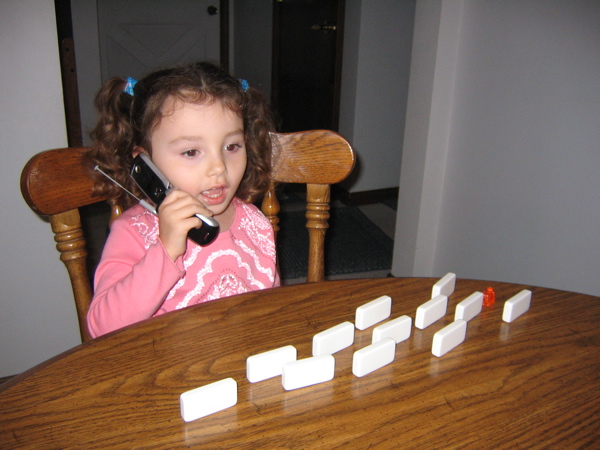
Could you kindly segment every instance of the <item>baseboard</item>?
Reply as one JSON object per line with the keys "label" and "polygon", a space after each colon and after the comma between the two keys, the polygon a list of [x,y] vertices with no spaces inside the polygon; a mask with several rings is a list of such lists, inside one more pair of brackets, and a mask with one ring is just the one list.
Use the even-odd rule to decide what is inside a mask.
{"label": "baseboard", "polygon": [[358,206],[383,202],[387,200],[397,200],[399,191],[399,187],[356,192],[350,192],[338,185],[334,185],[332,191],[332,197],[339,200],[348,205]]}
{"label": "baseboard", "polygon": [[[336,184],[331,186],[331,201],[341,201],[345,206],[359,206],[380,203],[386,203],[394,209],[396,209],[396,204],[398,199],[399,187],[374,190],[355,192],[350,192],[339,184]],[[282,185],[281,189],[288,192],[294,193],[300,197],[305,198],[306,186],[302,184],[293,184],[289,183]]]}

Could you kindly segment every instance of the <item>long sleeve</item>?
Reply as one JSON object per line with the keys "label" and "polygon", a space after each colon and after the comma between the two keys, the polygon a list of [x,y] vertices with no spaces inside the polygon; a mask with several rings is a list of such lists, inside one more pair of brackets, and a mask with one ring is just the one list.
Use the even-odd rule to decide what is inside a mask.
{"label": "long sleeve", "polygon": [[138,205],[127,211],[112,225],[95,278],[95,294],[87,317],[90,334],[95,337],[154,316],[200,303],[255,290],[279,286],[280,280],[277,271],[273,229],[269,221],[255,206],[234,198],[236,217],[230,229],[221,231],[215,241],[204,248],[188,240],[185,254],[174,262],[170,260],[158,236],[158,218]]}
{"label": "long sleeve", "polygon": [[[169,291],[185,273],[181,257],[175,263],[169,258],[161,242],[157,237],[151,241],[128,223],[128,217],[124,217],[113,224],[95,277],[95,294],[88,315],[88,327],[92,336],[95,337],[136,322],[152,317],[160,307]],[[153,227],[154,216],[147,216],[148,230]]]}

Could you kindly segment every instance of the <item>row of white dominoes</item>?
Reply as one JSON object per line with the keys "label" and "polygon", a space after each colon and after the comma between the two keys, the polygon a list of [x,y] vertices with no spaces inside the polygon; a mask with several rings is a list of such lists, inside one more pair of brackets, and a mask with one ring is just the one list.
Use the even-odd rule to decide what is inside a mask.
{"label": "row of white dominoes", "polygon": [[[432,289],[432,298],[417,308],[415,319],[415,326],[420,329],[424,329],[445,316],[448,304],[448,297],[454,293],[456,282],[456,274],[452,273],[448,273],[438,281],[434,285]],[[432,353],[439,357],[451,350],[464,341],[466,334],[466,321],[462,317],[464,314],[458,312],[463,310],[457,306],[454,322],[435,333],[432,342]],[[482,296],[479,304],[479,311],[472,316],[473,318],[481,309],[483,298]],[[473,304],[476,309],[477,299],[473,299],[469,304]],[[470,310],[471,315],[473,310]]]}
{"label": "row of white dominoes", "polygon": [[[462,343],[466,338],[467,323],[482,311],[484,294],[480,292],[476,292],[457,304],[455,312],[454,322],[435,333],[432,342],[432,352],[435,356],[440,357]],[[448,273],[434,284],[432,291],[432,299],[417,308],[415,323],[416,328],[423,329],[445,316],[448,303],[448,296],[454,292],[456,279],[455,273]],[[523,290],[504,303],[502,320],[510,323],[528,310],[530,306],[532,293],[528,290]]]}
{"label": "row of white dominoes", "polygon": [[[365,347],[354,352],[352,366],[352,372],[356,377],[361,377],[373,372],[389,364],[394,361],[397,341],[395,339],[396,335],[402,334],[402,331],[397,331],[401,323],[396,323],[383,328],[380,326],[373,330],[372,343]],[[356,309],[356,328],[359,330],[364,330],[388,318],[391,314],[392,298],[386,295],[362,305]]]}
{"label": "row of white dominoes", "polygon": [[[278,376],[282,377],[282,384],[285,390],[292,390],[332,380],[335,370],[335,360],[333,354],[354,344],[354,323],[344,322],[313,336],[312,357],[298,360],[296,347],[290,345],[278,348],[248,357],[246,361],[246,375],[249,382],[254,383]],[[375,329],[373,333],[372,344],[354,353],[353,360],[353,373],[360,377],[392,362],[395,356],[395,343],[410,337],[410,318],[405,316]],[[231,378],[227,378],[186,392],[180,395],[181,417],[187,422],[198,419],[230,407],[237,403],[237,382]],[[356,309],[356,329],[363,330],[389,317],[391,313],[391,297],[383,296]]]}
{"label": "row of white dominoes", "polygon": [[[334,378],[335,362],[333,354],[354,344],[354,329],[364,330],[388,318],[391,313],[391,297],[383,296],[356,308],[355,323],[345,322],[313,335],[312,357],[298,360],[296,347],[289,345],[247,357],[246,372],[248,381],[254,383],[281,375],[284,389],[292,390],[329,381]],[[352,371],[355,376],[362,377],[393,362],[395,356],[396,344],[408,339],[412,330],[412,318],[404,315],[373,328],[371,344],[353,353]],[[182,418],[187,422],[225,409],[237,404],[237,382],[230,377],[183,393],[180,399]],[[482,292],[476,292],[457,304],[453,322],[434,334],[432,344],[432,354],[440,357],[463,342],[466,335],[467,323],[482,311],[483,297]],[[448,273],[433,286],[431,299],[417,308],[414,325],[420,329],[424,329],[443,317],[447,312],[448,298],[455,290],[456,274]],[[531,302],[531,292],[525,289],[504,304],[503,321],[511,322],[528,310]]]}
{"label": "row of white dominoes", "polygon": [[[247,360],[247,377],[250,382],[256,382],[281,375],[284,389],[292,390],[328,381],[334,378],[335,362],[333,354],[354,344],[355,329],[364,330],[389,317],[391,313],[391,297],[383,296],[357,308],[355,318],[355,325],[347,321],[318,333],[313,336],[312,347],[312,357],[296,360],[297,352],[293,346],[288,346],[251,356]],[[392,328],[377,331],[371,345],[355,352],[353,358],[353,373],[357,376],[363,376],[391,362],[395,355],[395,340],[391,337],[398,333]]]}

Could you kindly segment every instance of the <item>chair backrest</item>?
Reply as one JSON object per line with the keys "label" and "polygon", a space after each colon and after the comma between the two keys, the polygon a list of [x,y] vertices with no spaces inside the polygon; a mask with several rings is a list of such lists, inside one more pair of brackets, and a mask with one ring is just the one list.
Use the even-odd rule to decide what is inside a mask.
{"label": "chair backrest", "polygon": [[[87,175],[82,163],[83,148],[63,148],[42,152],[31,158],[21,173],[21,192],[27,204],[38,214],[48,216],[60,256],[67,268],[73,291],[82,340],[87,341],[90,337],[87,327],[86,317],[93,294],[87,267],[87,256],[86,245],[79,208],[107,199],[92,195],[92,181]],[[309,255],[307,281],[311,282],[324,280],[324,239],[329,217],[330,185],[342,181],[350,174],[355,162],[354,151],[345,139],[335,132],[318,130],[302,132],[272,135],[273,145],[272,184],[263,202],[262,209],[278,232],[279,205],[275,193],[275,186],[280,183],[302,183],[307,185],[307,226],[309,234]],[[119,205],[111,204],[111,224],[123,210]]]}
{"label": "chair backrest", "polygon": [[276,234],[279,229],[278,222],[279,205],[275,192],[275,185],[281,183],[297,183],[306,184],[306,214],[309,239],[307,282],[315,282],[324,280],[324,239],[328,224],[330,204],[330,186],[347,178],[355,165],[355,154],[349,143],[341,136],[335,132],[323,130],[308,131],[273,135],[272,185],[262,203],[262,211],[270,219]]}

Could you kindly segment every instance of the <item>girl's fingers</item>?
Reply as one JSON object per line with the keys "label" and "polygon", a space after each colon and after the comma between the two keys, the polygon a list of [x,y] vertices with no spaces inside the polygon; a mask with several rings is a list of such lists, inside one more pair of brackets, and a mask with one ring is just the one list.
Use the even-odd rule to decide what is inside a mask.
{"label": "girl's fingers", "polygon": [[213,212],[202,204],[198,199],[183,191],[177,190],[173,190],[165,199],[161,205],[160,209],[164,207],[173,208],[173,210],[178,210],[187,214],[191,217],[197,214],[208,216],[213,216]]}
{"label": "girl's fingers", "polygon": [[169,255],[173,261],[185,253],[187,237],[188,232],[193,228],[201,226],[202,222],[199,218],[194,215],[199,214],[213,216],[212,212],[208,209],[200,202],[192,196],[182,191],[173,191],[168,195],[160,206],[158,211],[159,221],[159,235],[162,242]]}

